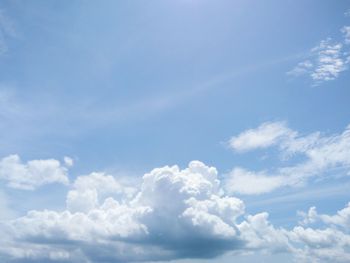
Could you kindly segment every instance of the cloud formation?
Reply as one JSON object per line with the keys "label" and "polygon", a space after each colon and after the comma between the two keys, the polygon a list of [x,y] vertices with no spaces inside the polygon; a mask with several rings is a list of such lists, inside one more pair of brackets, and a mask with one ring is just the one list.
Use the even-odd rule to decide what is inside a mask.
{"label": "cloud formation", "polygon": [[260,148],[266,148],[276,144],[279,142],[295,136],[294,132],[288,128],[284,122],[266,122],[261,125],[255,129],[250,129],[243,132],[237,136],[234,136],[230,139],[229,144],[231,148],[238,152],[243,152]]}
{"label": "cloud formation", "polygon": [[307,135],[300,135],[298,132],[288,128],[285,122],[268,122],[262,124],[255,129],[250,129],[230,139],[229,143],[232,149],[239,152],[275,146],[279,149],[282,159],[285,160],[296,155],[303,155],[306,159],[289,166],[282,166],[276,169],[267,171],[251,171],[238,167],[234,168],[227,176],[225,180],[225,188],[229,193],[252,194],[259,194],[269,192],[281,187],[288,186],[299,186],[304,184],[309,180],[317,176],[323,176],[332,169],[337,169],[338,173],[349,174],[350,158],[350,125],[346,127],[343,133],[326,136],[319,132],[315,132]]}
{"label": "cloud formation", "polygon": [[[9,241],[13,249],[6,252],[9,257],[20,259],[40,255],[47,260],[52,260],[51,255],[62,255],[69,261],[76,257],[78,253],[83,253],[83,257],[94,262],[117,262],[171,259],[186,257],[212,257],[227,251],[240,248],[245,242],[244,238],[240,237],[237,220],[244,212],[244,205],[242,201],[236,198],[222,195],[216,169],[197,161],[192,161],[187,169],[181,170],[176,166],[157,168],[144,175],[142,185],[135,196],[128,198],[126,193],[117,200],[111,196],[122,189],[112,176],[95,173],[85,176],[78,177],[67,197],[67,210],[62,212],[54,211],[31,211],[25,216],[8,223],[6,228],[9,236],[15,238]],[[98,196],[104,192],[106,198],[100,202]],[[24,242],[29,242],[31,246],[24,246]]]}
{"label": "cloud formation", "polygon": [[[302,249],[299,249],[296,255],[301,260],[306,262],[309,259],[315,259],[315,262],[349,262],[350,258],[350,235],[349,230],[350,220],[350,212],[349,203],[345,208],[339,211],[335,215],[319,214],[318,213],[315,207],[309,209],[308,213],[299,212],[299,214],[304,218],[301,224],[305,226],[296,226],[291,233],[289,233],[290,240],[303,244]],[[321,225],[320,229],[315,229],[309,226],[316,224]]]}
{"label": "cloud formation", "polygon": [[341,31],[343,33],[345,42],[346,44],[350,44],[350,26],[344,26]]}
{"label": "cloud formation", "polygon": [[10,155],[0,160],[0,180],[6,181],[7,187],[25,190],[33,190],[43,185],[55,183],[68,184],[69,180],[67,174],[68,170],[66,166],[62,165],[59,161],[54,159],[40,160],[33,160],[23,163],[18,155]]}
{"label": "cloud formation", "polygon": [[[350,62],[349,50],[348,46],[350,43],[350,26],[345,26],[340,29],[343,36],[341,41],[335,41],[330,38],[323,40],[315,47],[310,50],[308,57],[305,61],[300,62],[291,70],[286,74],[296,77],[304,75],[308,75],[312,80],[314,85],[318,85],[326,81],[330,81],[335,79],[339,77],[340,73],[348,69],[348,66]],[[345,12],[345,16],[349,16],[349,10]]]}
{"label": "cloud formation", "polygon": [[[297,64],[298,65],[286,74],[296,76],[306,75],[305,74],[309,75],[316,85],[321,83],[327,81],[333,80],[337,78],[341,72],[345,71],[348,67],[349,62],[348,53],[344,47],[344,44],[333,41],[329,38],[322,41],[315,47],[311,49],[310,54],[310,58],[304,61]],[[344,27],[342,30],[345,36],[344,43],[347,44],[349,43],[349,39],[347,29],[349,27]]]}
{"label": "cloud formation", "polygon": [[[144,175],[142,183],[134,194],[123,191],[124,187],[113,176],[97,173],[78,177],[69,192],[67,198],[74,192],[81,195],[79,202],[72,207],[68,201],[66,211],[45,210],[29,212],[23,217],[0,223],[0,230],[2,237],[0,244],[0,258],[8,262],[90,262],[134,262],[188,258],[211,258],[227,252],[243,253],[257,251],[270,253],[291,252],[301,262],[345,262],[350,258],[349,243],[350,237],[348,231],[349,218],[348,207],[340,211],[335,216],[319,215],[313,207],[306,213],[299,212],[303,219],[301,223],[290,230],[273,226],[269,221],[267,211],[252,215],[246,214],[243,201],[224,192],[216,168],[207,166],[199,161],[192,161],[187,168],[182,170],[176,165],[157,168]],[[320,230],[304,226],[314,222],[319,219],[324,225]],[[86,198],[85,191],[95,190],[96,199]]]}

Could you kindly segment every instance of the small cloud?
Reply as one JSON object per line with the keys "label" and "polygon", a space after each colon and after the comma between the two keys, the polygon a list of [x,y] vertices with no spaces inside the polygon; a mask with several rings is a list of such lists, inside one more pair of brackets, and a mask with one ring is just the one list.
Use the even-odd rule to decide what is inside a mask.
{"label": "small cloud", "polygon": [[[300,62],[291,70],[287,72],[287,75],[298,77],[303,75],[307,75],[311,78],[313,82],[313,86],[317,86],[322,83],[326,81],[334,80],[339,77],[340,73],[348,69],[348,64],[350,63],[350,59],[348,46],[350,43],[350,26],[343,26],[340,31],[343,35],[343,40],[339,41],[334,41],[330,38],[323,40],[315,47],[310,50],[307,60]],[[350,16],[350,9],[345,12],[345,16]]]}
{"label": "small cloud", "polygon": [[350,17],[350,10],[349,8],[346,12],[345,10],[344,16],[346,17]]}
{"label": "small cloud", "polygon": [[317,82],[321,82],[326,81],[333,80],[337,78],[341,72],[347,69],[346,63],[346,59],[342,51],[343,45],[339,43],[331,43],[330,39],[323,41],[316,47],[312,49],[312,52],[316,53],[317,57],[317,62],[316,66],[311,74],[312,79]]}
{"label": "small cloud", "polygon": [[306,61],[298,63],[296,67],[287,73],[289,75],[296,76],[300,76],[308,73],[313,67],[314,66],[310,60],[306,60]]}
{"label": "small cloud", "polygon": [[[310,58],[304,61],[297,64],[298,65],[286,74],[296,77],[303,75],[309,75],[314,82],[315,86],[325,81],[329,81],[338,78],[339,74],[347,69],[349,62],[348,53],[346,52],[342,43],[335,42],[328,38],[328,39],[321,41],[319,45],[311,49],[310,54]],[[344,44],[348,44],[350,40],[350,27],[345,27],[341,30],[345,34]]]}
{"label": "small cloud", "polygon": [[252,150],[260,148],[260,149],[269,147],[276,144],[281,138],[286,137],[293,136],[292,131],[288,128],[284,122],[268,122],[261,124],[258,128],[254,129],[250,129],[245,131],[238,135],[233,137],[229,141],[229,146],[234,150],[238,152],[243,152]]}
{"label": "small cloud", "polygon": [[350,44],[350,26],[345,26],[341,29],[341,33],[342,32],[344,36],[344,40],[346,44]]}
{"label": "small cloud", "polygon": [[74,163],[74,160],[72,158],[65,156],[64,158],[64,162],[67,167],[72,167]]}
{"label": "small cloud", "polygon": [[18,155],[10,155],[0,160],[0,180],[6,181],[8,187],[13,188],[25,190],[34,190],[39,187],[46,184],[57,183],[68,184],[69,180],[67,176],[67,168],[62,166],[59,161],[54,159],[38,160],[33,160],[23,163]]}
{"label": "small cloud", "polygon": [[261,194],[270,192],[282,186],[286,185],[287,182],[283,176],[268,176],[263,172],[255,173],[251,171],[248,171],[244,169],[236,167],[228,174],[225,180],[225,190],[229,193],[236,193],[248,195]]}

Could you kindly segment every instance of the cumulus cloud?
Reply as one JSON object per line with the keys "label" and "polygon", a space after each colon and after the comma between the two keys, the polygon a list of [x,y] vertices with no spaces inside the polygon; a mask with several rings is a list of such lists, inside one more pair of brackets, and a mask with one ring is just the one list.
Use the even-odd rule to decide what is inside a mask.
{"label": "cumulus cloud", "polygon": [[258,149],[264,147],[274,146],[278,148],[284,160],[298,154],[304,156],[306,159],[290,166],[282,166],[273,170],[265,171],[250,171],[240,168],[234,168],[227,176],[225,180],[225,189],[230,193],[253,194],[259,194],[268,192],[284,186],[299,186],[304,184],[313,177],[325,175],[329,171],[333,169],[337,169],[345,174],[350,173],[350,125],[346,127],[343,133],[326,136],[319,132],[315,132],[307,135],[301,135],[297,132],[287,127],[285,123],[278,122],[274,123],[264,123],[255,129],[250,129],[231,139],[231,147],[237,151]]}
{"label": "cumulus cloud", "polygon": [[95,172],[85,176],[79,176],[75,181],[73,185],[73,189],[68,192],[66,201],[67,209],[72,212],[87,212],[92,209],[97,208],[100,204],[101,199],[103,200],[108,196],[114,196],[112,197],[123,195],[129,196],[133,195],[136,190],[132,187],[123,185],[118,181],[113,176],[102,173],[97,173]]}
{"label": "cumulus cloud", "polygon": [[[350,258],[350,236],[349,229],[350,209],[349,204],[345,208],[338,211],[336,215],[319,214],[315,207],[311,207],[307,213],[299,212],[303,219],[301,223],[304,226],[297,226],[291,231],[288,234],[291,241],[301,245],[300,249],[296,249],[296,255],[299,260],[303,262],[308,262],[312,258],[316,262],[349,262]],[[309,226],[315,224],[316,224],[320,227],[316,229]]]}
{"label": "cumulus cloud", "polygon": [[337,226],[320,229],[306,228],[302,225],[298,225],[290,230],[276,227],[269,222],[268,213],[264,212],[253,215],[246,215],[243,201],[227,194],[222,189],[217,170],[198,161],[192,161],[187,168],[181,170],[178,166],[167,166],[155,169],[145,175],[135,195],[129,195],[121,190],[121,184],[114,178],[106,174],[98,173],[78,177],[68,195],[74,191],[94,190],[97,196],[92,207],[90,198],[81,197],[80,204],[84,209],[71,210],[68,202],[66,211],[56,211],[48,210],[28,212],[26,216],[0,223],[1,238],[0,243],[0,258],[8,262],[103,262],[133,262],[176,259],[181,258],[211,258],[229,251],[239,253],[262,251],[269,253],[287,252],[292,254],[301,262],[345,262],[349,257],[349,241],[348,228],[341,230],[336,227],[344,225],[344,220],[336,219],[338,215],[342,217],[348,213],[346,208],[323,222]]}
{"label": "cumulus cloud", "polygon": [[315,223],[320,221],[326,224],[338,226],[348,229],[350,228],[350,203],[348,203],[346,207],[343,209],[338,211],[336,215],[319,214],[316,209],[316,207],[311,207],[307,213],[301,212],[298,213],[303,217],[303,219],[300,224],[306,225]]}
{"label": "cumulus cloud", "polygon": [[0,160],[0,180],[6,181],[8,187],[26,190],[33,190],[43,185],[48,184],[55,183],[68,184],[69,180],[67,174],[67,168],[61,164],[58,160],[53,159],[41,160],[33,160],[23,163],[18,155],[10,155]]}
{"label": "cumulus cloud", "polygon": [[[12,221],[7,226],[10,236],[17,240],[15,244],[11,244],[17,249],[10,256],[16,258],[22,258],[29,254],[23,251],[23,242],[29,242],[40,247],[32,253],[37,256],[44,245],[51,244],[52,251],[60,251],[63,247],[70,260],[74,255],[75,249],[78,245],[85,257],[94,262],[104,261],[95,257],[105,250],[110,252],[108,262],[120,262],[151,259],[155,260],[188,257],[212,257],[233,249],[238,249],[245,241],[240,236],[236,221],[244,212],[244,205],[242,201],[236,198],[222,195],[216,169],[197,161],[192,161],[187,168],[182,170],[177,166],[167,166],[155,169],[144,175],[143,181],[137,194],[128,198],[127,192],[119,196],[118,200],[109,196],[122,191],[119,183],[112,176],[96,173],[85,176],[78,177],[67,197],[67,210],[62,212],[54,211],[31,211],[25,216]],[[43,257],[49,258],[48,254],[44,252]],[[106,199],[100,200],[104,193]]]}

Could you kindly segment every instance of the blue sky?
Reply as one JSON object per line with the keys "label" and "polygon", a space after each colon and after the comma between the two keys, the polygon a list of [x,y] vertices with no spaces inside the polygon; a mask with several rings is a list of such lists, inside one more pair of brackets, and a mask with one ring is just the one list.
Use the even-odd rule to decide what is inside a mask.
{"label": "blue sky", "polygon": [[5,262],[130,262],[136,261],[213,262],[346,262],[350,261],[350,210],[349,206],[350,142],[349,72],[350,58],[350,1],[300,1],[209,1],[205,0],[143,1],[4,1],[0,2],[0,231],[5,237],[1,244],[0,259]]}

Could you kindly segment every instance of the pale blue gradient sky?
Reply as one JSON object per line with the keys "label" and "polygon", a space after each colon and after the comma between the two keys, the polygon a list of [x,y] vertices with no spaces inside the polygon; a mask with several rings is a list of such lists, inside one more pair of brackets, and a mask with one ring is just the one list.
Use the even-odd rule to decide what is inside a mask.
{"label": "pale blue gradient sky", "polygon": [[[310,49],[329,37],[341,42],[341,27],[350,24],[350,18],[343,15],[350,6],[350,2],[346,0],[276,1],[239,0],[235,1],[183,0],[173,1],[21,1],[0,1],[3,21],[0,42],[7,47],[0,55],[0,158],[13,154],[19,154],[23,160],[72,157],[75,164],[70,170],[70,179],[95,171],[106,171],[138,182],[142,175],[155,167],[177,164],[183,168],[192,160],[199,160],[216,167],[223,178],[235,165],[255,170],[268,169],[279,166],[281,162],[273,149],[239,155],[226,146],[230,137],[268,121],[286,121],[291,128],[305,135],[319,130],[323,134],[341,133],[350,122],[350,73],[345,70],[334,80],[315,86],[309,76],[294,77],[287,74],[296,64],[310,57]],[[305,210],[314,205],[324,212],[333,213],[343,207],[349,200],[348,191],[342,186],[350,184],[346,177],[331,181],[323,181],[295,189],[284,189],[257,196],[239,196],[246,204],[249,214],[268,210],[271,222],[278,226],[291,227],[298,221],[296,210]],[[2,182],[0,187],[0,209],[11,216],[24,215],[29,209],[64,209],[66,186],[50,185],[32,192],[6,188]],[[290,256],[279,255],[239,257],[228,255],[214,260],[187,260],[179,262],[288,262]]]}

